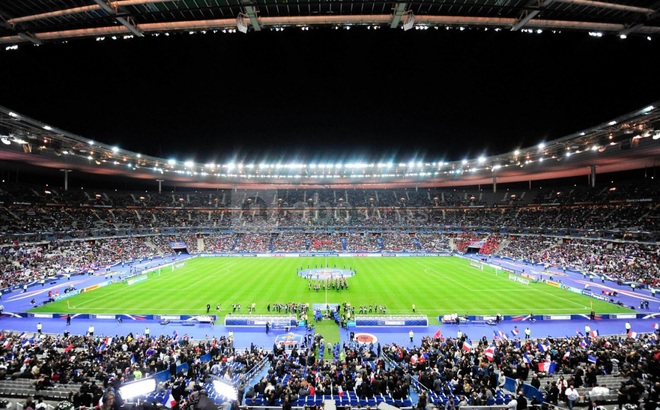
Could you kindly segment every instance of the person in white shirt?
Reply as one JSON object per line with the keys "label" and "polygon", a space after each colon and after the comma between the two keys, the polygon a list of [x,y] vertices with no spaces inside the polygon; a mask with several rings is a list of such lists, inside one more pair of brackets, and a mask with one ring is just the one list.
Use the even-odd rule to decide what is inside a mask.
{"label": "person in white shirt", "polygon": [[511,410],[517,410],[517,407],[518,403],[516,398],[512,398],[506,406],[506,409]]}
{"label": "person in white shirt", "polygon": [[569,410],[573,410],[574,403],[579,399],[579,394],[572,384],[565,390],[565,391],[566,400]]}

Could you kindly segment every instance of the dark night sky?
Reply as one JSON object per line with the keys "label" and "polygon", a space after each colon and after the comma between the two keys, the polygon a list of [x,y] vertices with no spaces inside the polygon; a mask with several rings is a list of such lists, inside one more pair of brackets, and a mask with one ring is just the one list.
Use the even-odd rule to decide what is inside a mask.
{"label": "dark night sky", "polygon": [[36,47],[24,45],[17,51],[0,51],[0,105],[76,134],[119,147],[151,155],[204,162],[280,160],[349,159],[361,154],[372,160],[383,158],[410,159],[415,156],[431,160],[459,160],[466,156],[493,155],[566,135],[643,107],[660,99],[660,45],[639,36],[623,40],[611,35],[596,39],[584,33],[538,34],[450,30],[406,31],[383,29],[374,32],[364,29],[269,32],[242,34],[201,34],[112,41],[79,40]]}

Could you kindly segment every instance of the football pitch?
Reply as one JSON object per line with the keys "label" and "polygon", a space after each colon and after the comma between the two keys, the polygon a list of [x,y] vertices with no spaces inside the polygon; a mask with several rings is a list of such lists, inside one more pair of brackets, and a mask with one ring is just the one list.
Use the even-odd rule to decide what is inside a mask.
{"label": "football pitch", "polygon": [[[248,314],[248,305],[256,304],[255,314],[267,314],[267,305],[279,303],[349,303],[355,307],[370,305],[386,306],[387,315],[412,315],[412,305],[416,304],[416,314],[428,315],[430,324],[437,324],[439,315],[454,313],[476,315],[500,313],[506,315],[533,314],[589,314],[593,301],[593,308],[598,314],[629,312],[627,309],[542,283],[521,284],[508,279],[508,273],[488,267],[481,270],[470,266],[470,261],[455,257],[356,258],[319,257],[299,258],[219,258],[195,258],[187,261],[185,266],[175,270],[169,267],[149,274],[147,279],[131,285],[120,282],[33,309],[32,312],[111,314],[164,314],[189,315],[206,314],[206,304],[211,304],[211,313],[219,315],[221,319],[232,310],[232,304],[242,304],[242,314]],[[321,267],[355,269],[356,275],[348,279],[348,289],[309,290],[308,279],[297,276],[297,269]],[[218,303],[222,307],[216,312]]]}

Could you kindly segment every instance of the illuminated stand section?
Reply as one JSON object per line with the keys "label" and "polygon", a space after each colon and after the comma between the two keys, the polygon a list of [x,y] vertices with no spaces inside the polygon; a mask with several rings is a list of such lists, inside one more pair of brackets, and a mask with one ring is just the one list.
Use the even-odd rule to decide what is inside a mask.
{"label": "illuminated stand section", "polygon": [[145,379],[122,385],[119,390],[121,397],[125,400],[131,401],[148,396],[156,390],[156,378],[150,377]]}
{"label": "illuminated stand section", "polygon": [[[158,391],[157,385],[169,380],[169,370],[156,373],[152,376],[136,381],[127,383],[122,385],[119,390],[121,397],[131,406],[139,406],[141,401],[145,401],[156,404],[156,403],[163,404],[157,408],[171,408],[177,404],[169,389],[166,391]],[[238,393],[234,383],[238,382],[238,379],[226,380],[211,374],[201,387],[207,391],[209,398],[217,404],[226,403],[238,399]],[[177,366],[177,372],[188,371],[188,364],[184,363]],[[210,355],[204,355],[199,359],[203,362],[207,363],[211,360]],[[245,374],[249,377],[252,372],[263,369],[263,365],[258,364],[256,368]]]}

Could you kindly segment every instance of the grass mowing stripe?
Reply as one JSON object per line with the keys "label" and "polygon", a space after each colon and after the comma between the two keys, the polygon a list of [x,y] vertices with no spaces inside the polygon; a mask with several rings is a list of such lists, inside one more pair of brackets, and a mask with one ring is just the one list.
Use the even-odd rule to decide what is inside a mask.
{"label": "grass mowing stripe", "polygon": [[586,306],[574,300],[569,299],[565,297],[555,294],[536,288],[532,288],[531,291],[540,293],[547,297],[558,299],[564,301],[568,304],[579,306],[580,308],[584,308]]}
{"label": "grass mowing stripe", "polygon": [[428,267],[426,267],[424,272],[429,272],[433,275],[441,275],[443,279],[448,280],[463,288],[469,290],[467,291],[472,291],[469,286],[465,285],[459,281],[452,278],[451,276],[447,275],[443,275],[439,272],[432,268]]}
{"label": "grass mowing stripe", "polygon": [[[207,302],[215,309],[216,304],[222,304],[221,315],[231,312],[231,303],[241,303],[246,314],[248,304],[256,303],[258,313],[265,313],[267,303],[306,302],[312,304],[348,302],[357,307],[361,305],[385,305],[389,315],[411,314],[411,304],[416,303],[417,313],[429,315],[431,323],[437,323],[438,315],[455,312],[485,314],[518,314],[585,313],[585,308],[591,300],[597,313],[622,313],[630,310],[606,302],[590,299],[578,294],[539,283],[532,283],[528,286],[509,280],[506,273],[487,267],[482,270],[471,267],[468,261],[454,257],[355,258],[196,258],[188,261],[185,266],[175,271],[164,269],[160,273],[150,273],[147,280],[130,286],[124,283],[113,284],[69,299],[71,306],[77,306],[76,313],[189,314],[205,314]],[[358,270],[356,276],[348,279],[349,289],[338,292],[334,290],[316,292],[308,290],[306,279],[297,276],[296,269],[319,268],[326,266]],[[66,299],[35,308],[33,312],[52,312],[67,313]]]}

